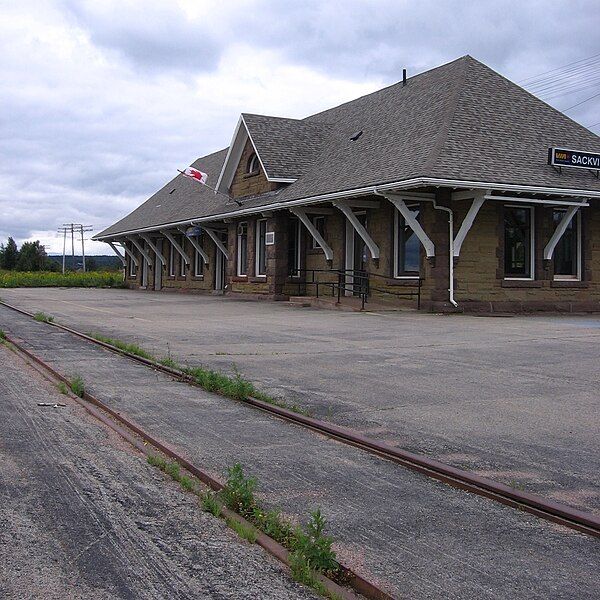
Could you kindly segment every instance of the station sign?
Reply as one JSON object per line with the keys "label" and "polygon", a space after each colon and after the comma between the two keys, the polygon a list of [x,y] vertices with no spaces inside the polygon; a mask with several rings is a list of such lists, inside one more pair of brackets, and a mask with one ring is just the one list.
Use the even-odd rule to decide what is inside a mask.
{"label": "station sign", "polygon": [[560,167],[570,167],[588,169],[600,169],[600,154],[598,153],[551,147],[548,154],[548,164]]}

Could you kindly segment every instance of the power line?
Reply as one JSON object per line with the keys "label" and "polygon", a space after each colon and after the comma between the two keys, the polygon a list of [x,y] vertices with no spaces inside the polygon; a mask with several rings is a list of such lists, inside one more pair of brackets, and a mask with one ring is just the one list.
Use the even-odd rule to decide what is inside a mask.
{"label": "power line", "polygon": [[597,97],[600,96],[600,91],[592,96],[589,97],[574,105],[564,109],[562,109],[562,113],[572,109]]}
{"label": "power line", "polygon": [[561,66],[550,70],[521,80],[517,82],[521,84],[535,79],[544,75],[558,71],[564,70],[564,69],[582,62],[588,61],[597,57],[600,57],[600,53],[584,58]]}

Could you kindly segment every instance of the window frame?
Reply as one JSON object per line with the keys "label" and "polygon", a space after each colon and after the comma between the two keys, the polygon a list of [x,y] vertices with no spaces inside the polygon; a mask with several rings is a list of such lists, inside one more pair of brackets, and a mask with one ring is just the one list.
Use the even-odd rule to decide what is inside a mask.
{"label": "window frame", "polygon": [[[502,267],[504,276],[503,279],[507,281],[535,281],[535,207],[528,205],[506,204],[503,207],[503,212],[502,216],[503,220],[503,263]],[[529,260],[529,276],[506,275],[506,234],[505,213],[506,209],[515,209],[513,208],[529,210],[529,222],[530,237]]]}
{"label": "window frame", "polygon": [[[137,278],[137,267],[132,257],[128,256],[129,261],[128,276],[130,278]],[[130,249],[132,253],[135,251]]]}
{"label": "window frame", "polygon": [[[199,279],[204,278],[204,262],[202,257],[198,250],[194,248],[195,252],[194,260],[193,277]],[[198,236],[198,243],[200,243],[200,236]]]}
{"label": "window frame", "polygon": [[[553,281],[582,281],[582,244],[581,233],[582,229],[581,220],[581,209],[579,209],[572,218],[575,222],[576,244],[576,275],[555,274],[556,265],[556,253],[558,245],[562,239],[562,235],[554,250],[553,259]],[[554,218],[554,212],[560,212],[565,213],[567,209],[557,208],[552,208],[552,214]]]}
{"label": "window frame", "polygon": [[[267,218],[261,218],[256,220],[255,227],[255,277],[266,277],[267,265],[267,252],[266,245],[267,223]],[[261,256],[265,258],[262,272],[260,266],[261,260]],[[264,223],[264,236],[260,231]]]}
{"label": "window frame", "polygon": [[[315,228],[320,234],[325,240],[325,229],[326,215],[316,215],[311,218],[312,224]],[[318,243],[315,238],[311,234],[310,239],[311,237],[310,250],[322,250],[321,246]],[[318,222],[322,223],[321,229],[319,229]]]}
{"label": "window frame", "polygon": [[[405,221],[399,210],[394,206],[394,220],[393,243],[393,279],[419,279],[421,272],[420,266],[421,250],[421,241],[416,237],[416,233],[413,232],[419,244],[419,271],[400,271],[400,266],[398,258],[398,254],[400,241],[399,230],[400,219]],[[412,204],[407,206],[412,212],[416,208],[420,215],[421,209],[420,204]]]}
{"label": "window frame", "polygon": [[247,163],[246,174],[251,175],[259,173],[260,169],[260,164],[257,153],[255,151],[249,158]]}
{"label": "window frame", "polygon": [[[242,221],[237,224],[236,243],[236,273],[238,277],[248,277],[248,221]],[[242,240],[244,241],[245,253],[245,258],[242,272]],[[245,226],[245,233],[239,233],[241,226]]]}

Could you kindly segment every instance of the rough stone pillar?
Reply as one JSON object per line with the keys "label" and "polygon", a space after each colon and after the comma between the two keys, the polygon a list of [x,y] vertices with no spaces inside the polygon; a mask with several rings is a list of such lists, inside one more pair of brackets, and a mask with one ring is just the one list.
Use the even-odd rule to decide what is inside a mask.
{"label": "rough stone pillar", "polygon": [[227,225],[227,247],[230,258],[227,262],[226,274],[227,280],[227,284],[235,277],[237,276],[237,223],[233,222],[229,222]]}
{"label": "rough stone pillar", "polygon": [[277,211],[267,220],[267,232],[273,232],[275,237],[275,244],[267,246],[267,282],[270,294],[274,300],[283,300],[288,298],[284,294],[284,289],[288,276],[289,267],[288,258],[289,234],[289,213],[286,211]]}

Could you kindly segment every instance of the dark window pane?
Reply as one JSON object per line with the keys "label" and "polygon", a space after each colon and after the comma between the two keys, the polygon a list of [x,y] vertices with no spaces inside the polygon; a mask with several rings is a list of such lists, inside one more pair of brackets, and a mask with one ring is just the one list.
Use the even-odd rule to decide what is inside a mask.
{"label": "dark window pane", "polygon": [[258,258],[257,271],[257,275],[262,275],[266,274],[266,232],[267,224],[266,220],[258,220],[257,235],[258,243],[257,254]]}
{"label": "dark window pane", "polygon": [[520,277],[527,278],[531,276],[531,210],[528,208],[518,208],[506,207],[504,212],[505,244],[504,250],[505,276],[512,277]]}
{"label": "dark window pane", "polygon": [[[420,241],[413,231],[406,223],[404,218],[398,212],[397,223],[397,243],[396,276],[407,275],[417,275],[420,271]],[[418,221],[419,217],[419,209],[411,209],[412,214]]]}
{"label": "dark window pane", "polygon": [[[578,276],[578,230],[577,223],[578,215],[576,214],[572,219],[554,250],[554,275],[576,277]],[[554,210],[553,214],[554,226],[557,227],[565,214],[566,210]]]}
{"label": "dark window pane", "polygon": [[238,226],[238,275],[247,275],[247,259],[248,255],[247,240],[247,223],[240,223]]}

